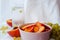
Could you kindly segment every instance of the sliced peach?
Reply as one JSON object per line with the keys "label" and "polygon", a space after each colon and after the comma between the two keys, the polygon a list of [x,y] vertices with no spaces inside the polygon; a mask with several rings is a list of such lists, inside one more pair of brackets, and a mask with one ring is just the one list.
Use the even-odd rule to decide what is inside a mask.
{"label": "sliced peach", "polygon": [[33,32],[33,27],[28,27],[23,31],[28,32]]}
{"label": "sliced peach", "polygon": [[36,24],[32,24],[28,25],[22,27],[23,30],[27,28],[28,27],[34,26]]}
{"label": "sliced peach", "polygon": [[42,25],[40,22],[36,22],[36,25],[37,27],[41,27]]}
{"label": "sliced peach", "polygon": [[35,26],[34,28],[34,32],[38,32],[39,31],[39,27]]}
{"label": "sliced peach", "polygon": [[38,32],[41,32],[45,30],[45,28],[46,27],[42,26],[40,27]]}

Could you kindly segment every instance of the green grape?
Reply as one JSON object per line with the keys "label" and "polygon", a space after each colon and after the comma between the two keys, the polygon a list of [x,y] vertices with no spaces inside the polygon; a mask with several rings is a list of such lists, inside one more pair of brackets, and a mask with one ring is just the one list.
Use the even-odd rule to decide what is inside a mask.
{"label": "green grape", "polygon": [[60,40],[60,37],[59,36],[54,39],[56,40]]}
{"label": "green grape", "polygon": [[52,29],[51,33],[50,38],[52,38],[56,40],[60,40],[60,27],[58,23],[54,24],[50,23],[46,23],[52,27]]}
{"label": "green grape", "polygon": [[56,38],[56,31],[52,31],[51,35],[53,36],[50,37],[55,38]]}
{"label": "green grape", "polygon": [[59,29],[59,25],[57,24],[53,24],[52,27],[53,29],[58,30]]}
{"label": "green grape", "polygon": [[52,23],[48,22],[47,24],[51,26],[54,25]]}

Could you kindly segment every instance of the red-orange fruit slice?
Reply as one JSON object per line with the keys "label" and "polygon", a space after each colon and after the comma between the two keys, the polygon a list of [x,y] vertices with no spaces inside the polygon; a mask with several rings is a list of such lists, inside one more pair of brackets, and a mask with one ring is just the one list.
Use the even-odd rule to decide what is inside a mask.
{"label": "red-orange fruit slice", "polygon": [[26,27],[24,31],[27,32],[33,32],[33,27],[27,27],[27,29]]}
{"label": "red-orange fruit slice", "polygon": [[34,32],[38,32],[39,31],[39,27],[35,26],[34,28]]}
{"label": "red-orange fruit slice", "polygon": [[24,30],[28,27],[34,26],[36,24],[30,24],[22,27],[21,26],[22,30]]}
{"label": "red-orange fruit slice", "polygon": [[42,32],[46,29],[44,28],[46,27],[42,26],[40,27],[38,32]]}

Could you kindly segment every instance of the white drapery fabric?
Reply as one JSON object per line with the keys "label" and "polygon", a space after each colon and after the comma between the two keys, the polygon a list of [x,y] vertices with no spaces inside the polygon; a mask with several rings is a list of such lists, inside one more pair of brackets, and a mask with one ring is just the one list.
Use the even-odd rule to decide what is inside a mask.
{"label": "white drapery fabric", "polygon": [[[25,20],[24,20],[25,22],[35,22],[35,21],[41,21],[41,22],[52,22],[52,23],[60,23],[60,19],[59,19],[59,7],[58,7],[59,5],[58,5],[60,1],[59,0],[1,0],[0,2],[1,2],[1,6],[0,7],[1,8],[0,18],[1,18],[0,21],[2,21],[2,22],[5,21],[6,19],[12,18],[11,14],[12,15],[11,9],[12,9],[12,7],[16,6],[16,7],[19,6],[20,7],[20,6],[23,6],[25,11],[24,16],[25,16]],[[24,2],[25,1],[25,3]],[[26,4],[24,5],[24,4]],[[3,19],[1,20],[1,19]]]}
{"label": "white drapery fabric", "polygon": [[26,4],[25,2],[25,22],[34,22],[38,21],[42,22],[46,22],[59,23],[59,10],[57,2],[57,0],[25,0]]}
{"label": "white drapery fabric", "polygon": [[0,22],[2,23],[3,22],[4,23],[7,19],[11,19],[12,17],[12,13],[13,15],[12,10],[14,7],[24,7],[24,0],[0,0],[0,10],[1,8],[0,13]]}

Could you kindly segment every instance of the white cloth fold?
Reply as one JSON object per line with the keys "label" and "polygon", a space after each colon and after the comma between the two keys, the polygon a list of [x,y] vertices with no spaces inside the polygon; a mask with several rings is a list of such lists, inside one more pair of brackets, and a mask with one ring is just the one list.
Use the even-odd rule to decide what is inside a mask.
{"label": "white cloth fold", "polygon": [[25,7],[25,23],[28,22],[34,22],[38,21],[42,22],[46,22],[59,23],[59,12],[57,2],[56,0],[26,0],[24,1],[28,3],[25,3],[24,9]]}

